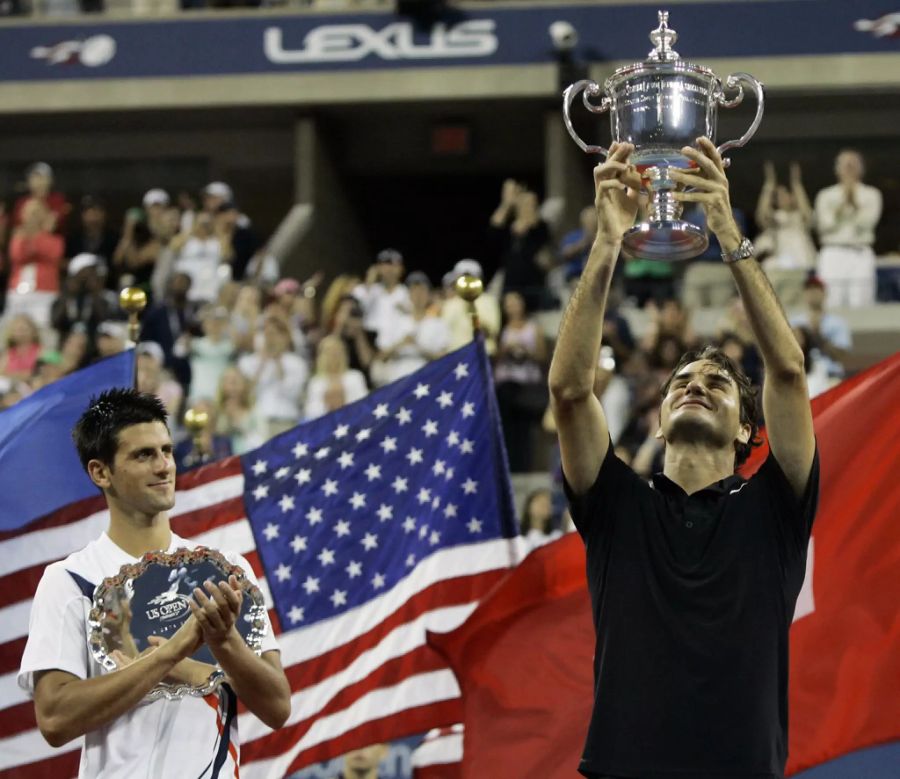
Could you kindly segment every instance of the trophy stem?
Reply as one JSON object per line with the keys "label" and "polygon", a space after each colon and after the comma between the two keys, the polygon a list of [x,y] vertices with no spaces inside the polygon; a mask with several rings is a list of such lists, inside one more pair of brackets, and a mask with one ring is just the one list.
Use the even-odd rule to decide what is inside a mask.
{"label": "trophy stem", "polygon": [[674,190],[668,189],[651,191],[651,196],[648,205],[648,220],[652,222],[669,221],[676,221],[680,219],[683,209],[683,205],[679,202],[675,200],[673,194]]}

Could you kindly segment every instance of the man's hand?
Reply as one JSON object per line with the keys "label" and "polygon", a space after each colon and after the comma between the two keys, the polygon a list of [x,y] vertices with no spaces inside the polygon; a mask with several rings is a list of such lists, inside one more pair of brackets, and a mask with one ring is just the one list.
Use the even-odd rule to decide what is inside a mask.
{"label": "man's hand", "polygon": [[714,144],[708,138],[702,137],[697,140],[699,148],[685,147],[680,151],[698,166],[690,169],[670,168],[669,173],[672,179],[693,191],[675,191],[674,198],[681,202],[698,202],[703,205],[709,229],[716,235],[723,250],[727,252],[737,249],[742,239],[741,232],[734,219],[730,203],[729,183],[725,174],[723,161]]}
{"label": "man's hand", "polygon": [[628,162],[634,147],[631,143],[612,143],[607,161],[594,168],[595,194],[595,203],[598,219],[597,240],[605,239],[609,242],[619,242],[623,235],[634,223],[639,204],[641,180],[636,168]]}
{"label": "man's hand", "polygon": [[190,603],[193,615],[199,624],[204,641],[212,648],[219,646],[229,638],[240,614],[242,602],[242,595],[236,577],[232,575],[227,582],[222,581],[216,584],[210,580],[204,581],[204,586],[209,594],[209,598],[199,586],[193,590],[194,598]]}

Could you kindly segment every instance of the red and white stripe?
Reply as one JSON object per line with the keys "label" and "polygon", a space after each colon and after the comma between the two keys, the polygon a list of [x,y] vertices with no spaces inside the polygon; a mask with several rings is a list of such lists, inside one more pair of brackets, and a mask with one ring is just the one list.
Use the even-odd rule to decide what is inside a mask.
{"label": "red and white stripe", "polygon": [[413,753],[411,762],[413,770],[413,779],[460,779],[462,766],[464,727],[461,723],[449,727],[433,729],[427,733],[422,743]]}
{"label": "red and white stripe", "polygon": [[[283,632],[272,604],[243,503],[243,478],[239,458],[233,457],[179,477],[175,508],[170,513],[173,532],[212,547],[244,554],[259,580],[281,648],[283,662],[292,690],[292,713],[285,727],[274,733],[244,709],[238,717],[241,740],[241,775],[250,779],[280,778],[302,766],[334,757],[352,749],[452,723],[461,718],[460,692],[452,672],[425,642],[426,631],[446,632],[463,623],[477,603],[515,561],[516,551],[508,540],[498,539],[443,550],[422,561],[403,581],[368,604],[312,626]],[[16,675],[27,635],[31,599],[45,566],[83,547],[105,530],[108,518],[102,496],[64,508],[18,532],[0,534],[0,777],[64,777],[77,775],[79,740],[57,749],[48,746],[37,729],[32,704],[16,685]]]}

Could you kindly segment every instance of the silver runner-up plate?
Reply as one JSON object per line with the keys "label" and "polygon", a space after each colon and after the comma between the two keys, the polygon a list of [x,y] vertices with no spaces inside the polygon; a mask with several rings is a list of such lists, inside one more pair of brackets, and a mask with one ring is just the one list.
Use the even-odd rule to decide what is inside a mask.
{"label": "silver runner-up plate", "polygon": [[[195,587],[203,588],[203,581],[227,581],[231,575],[235,576],[242,592],[242,607],[235,627],[251,649],[260,655],[263,638],[267,632],[266,609],[263,596],[258,586],[250,581],[241,567],[230,563],[220,552],[204,547],[192,549],[180,548],[173,552],[148,552],[139,562],[122,566],[118,574],[107,578],[95,588],[89,620],[90,646],[95,658],[106,670],[114,671],[132,659],[154,646],[149,639],[153,636],[168,640],[192,614],[189,603]],[[178,699],[187,695],[204,696],[216,690],[225,676],[208,647],[203,643],[188,660],[179,664],[179,672],[161,682],[146,695],[149,700],[161,698]]]}

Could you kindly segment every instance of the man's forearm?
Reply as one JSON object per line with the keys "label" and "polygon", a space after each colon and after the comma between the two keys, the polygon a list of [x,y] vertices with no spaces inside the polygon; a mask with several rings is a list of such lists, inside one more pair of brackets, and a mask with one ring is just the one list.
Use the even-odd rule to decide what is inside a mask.
{"label": "man's forearm", "polygon": [[253,652],[237,632],[233,631],[232,635],[221,644],[211,649],[238,697],[251,712],[271,728],[276,729],[282,726],[290,714],[290,689],[283,672]]}
{"label": "man's forearm", "polygon": [[[41,703],[35,707],[40,731],[52,746],[59,746],[111,722],[138,705],[145,695],[170,673],[179,660],[172,652],[158,649],[111,673],[85,680],[73,680],[59,686],[48,696],[41,695]],[[54,680],[41,678],[37,682],[49,684]]]}
{"label": "man's forearm", "polygon": [[803,354],[785,314],[767,277],[755,259],[749,258],[732,264],[731,268],[763,361],[768,375],[789,375],[804,371]]}
{"label": "man's forearm", "polygon": [[620,245],[599,234],[593,245],[584,271],[564,313],[550,368],[549,381],[552,393],[559,399],[576,398],[589,394],[593,391],[594,379],[602,337],[603,320],[609,291]]}

